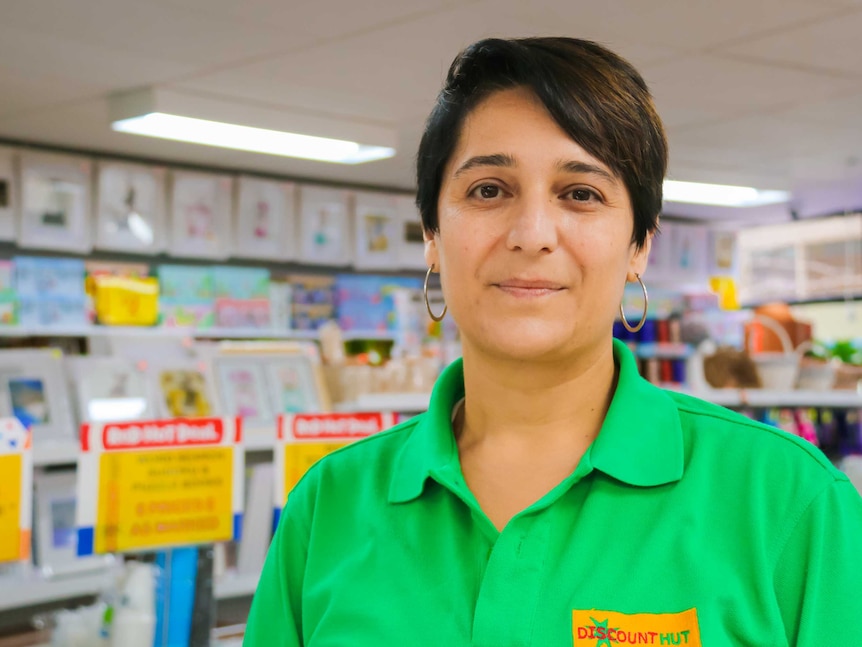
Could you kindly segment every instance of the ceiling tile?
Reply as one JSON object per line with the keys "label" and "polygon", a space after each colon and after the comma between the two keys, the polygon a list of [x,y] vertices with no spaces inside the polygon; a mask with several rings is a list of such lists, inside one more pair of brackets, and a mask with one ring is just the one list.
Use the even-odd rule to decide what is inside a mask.
{"label": "ceiling tile", "polygon": [[711,2],[704,0],[609,0],[575,3],[564,0],[532,0],[528,5],[535,14],[547,16],[546,31],[596,39],[617,47],[629,42],[696,51],[702,51],[720,44],[791,26],[835,13],[839,8],[805,0],[724,0]]}
{"label": "ceiling tile", "polygon": [[[845,13],[832,19],[807,24],[773,35],[754,39],[725,48],[723,52],[751,60],[766,61],[800,69],[820,70],[862,79],[862,47],[859,42],[862,29],[862,8],[850,13]],[[807,88],[801,87],[799,91],[807,91]]]}
{"label": "ceiling tile", "polygon": [[655,97],[659,112],[670,127],[691,127],[706,123],[725,120],[731,117],[787,107],[812,99],[844,94],[857,87],[858,83],[845,79],[832,78],[817,74],[762,64],[723,59],[716,56],[703,55],[687,57],[650,67],[645,72],[645,77]]}
{"label": "ceiling tile", "polygon": [[65,42],[74,42],[100,48],[108,58],[116,52],[123,52],[182,63],[212,66],[273,51],[283,51],[287,44],[297,41],[311,42],[314,36],[303,33],[300,26],[294,27],[293,34],[286,34],[278,19],[267,25],[254,25],[205,12],[165,6],[153,3],[109,0],[41,0],[35,3],[28,0],[4,0],[2,9],[4,25]]}

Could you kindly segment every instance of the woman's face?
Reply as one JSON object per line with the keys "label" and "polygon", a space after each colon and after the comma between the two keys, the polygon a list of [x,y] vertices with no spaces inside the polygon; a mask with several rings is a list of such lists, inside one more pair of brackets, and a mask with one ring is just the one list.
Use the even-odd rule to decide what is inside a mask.
{"label": "woman's face", "polygon": [[444,172],[438,204],[439,234],[426,238],[425,261],[439,269],[445,301],[460,330],[464,342],[493,355],[524,360],[556,359],[608,342],[626,280],[632,281],[645,270],[650,240],[639,251],[632,242],[633,215],[628,193],[621,179],[567,136],[530,91],[519,88],[496,92],[479,104],[465,120],[457,146]]}

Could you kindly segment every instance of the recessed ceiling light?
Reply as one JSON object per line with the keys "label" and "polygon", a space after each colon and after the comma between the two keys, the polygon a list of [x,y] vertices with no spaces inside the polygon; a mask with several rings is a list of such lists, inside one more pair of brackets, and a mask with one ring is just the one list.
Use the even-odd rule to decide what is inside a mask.
{"label": "recessed ceiling light", "polygon": [[[163,90],[145,89],[113,96],[109,99],[112,127],[115,131],[185,142],[253,152],[344,164],[356,164],[388,158],[395,156],[394,134],[381,127],[252,106],[231,103],[224,100]],[[366,137],[375,144],[359,143]],[[349,138],[343,135],[356,135]]]}
{"label": "recessed ceiling light", "polygon": [[769,190],[763,190],[750,187],[666,180],[663,185],[663,196],[665,201],[673,202],[735,207],[750,207],[789,202],[790,195],[787,191]]}

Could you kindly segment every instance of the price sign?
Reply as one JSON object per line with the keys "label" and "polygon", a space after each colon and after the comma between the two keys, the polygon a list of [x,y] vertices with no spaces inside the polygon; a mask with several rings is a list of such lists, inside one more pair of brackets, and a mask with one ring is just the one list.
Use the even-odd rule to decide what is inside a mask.
{"label": "price sign", "polygon": [[148,550],[165,547],[226,541],[239,538],[242,517],[244,457],[241,420],[232,418],[191,418],[166,420],[94,424],[82,426],[79,466],[77,518],[79,555]]}
{"label": "price sign", "polygon": [[32,468],[31,435],[16,418],[0,418],[0,563],[27,560],[30,555],[32,507]]}
{"label": "price sign", "polygon": [[278,417],[278,441],[276,445],[274,458],[275,472],[275,510],[277,519],[289,493],[313,464],[326,455],[350,443],[393,426],[396,418],[390,413],[369,413],[337,414],[303,414],[283,415]]}

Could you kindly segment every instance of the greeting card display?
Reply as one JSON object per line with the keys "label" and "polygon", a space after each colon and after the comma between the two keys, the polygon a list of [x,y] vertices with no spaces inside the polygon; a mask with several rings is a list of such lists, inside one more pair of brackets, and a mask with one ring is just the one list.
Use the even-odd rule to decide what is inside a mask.
{"label": "greeting card display", "polygon": [[166,194],[166,168],[114,162],[106,162],[98,165],[97,226],[95,245],[101,249],[145,253],[161,252],[165,246]]}
{"label": "greeting card display", "polygon": [[10,149],[0,147],[0,240],[15,241],[16,235],[15,216],[17,205],[16,187],[14,183],[14,152]]}
{"label": "greeting card display", "polygon": [[230,251],[232,196],[233,179],[229,176],[179,171],[174,171],[172,175],[170,245],[170,252],[177,256],[205,258],[226,258]]}
{"label": "greeting card display", "polygon": [[235,244],[234,255],[241,257],[286,261],[295,259],[296,249],[296,189],[295,184],[243,176],[238,181],[238,206],[234,223]]}
{"label": "greeting card display", "polygon": [[420,215],[413,196],[398,196],[396,199],[399,224],[399,238],[397,246],[397,266],[404,269],[427,269],[424,254],[424,247],[423,228]]}
{"label": "greeting card display", "polygon": [[9,349],[0,352],[0,417],[14,417],[33,431],[33,442],[37,445],[46,440],[58,440],[75,439],[77,435],[73,419],[67,387],[64,377],[62,353],[53,349]]}
{"label": "greeting card display", "polygon": [[158,414],[151,395],[148,379],[141,363],[136,363],[120,357],[68,357],[65,362],[68,376],[74,392],[77,405],[78,419],[81,423],[92,422],[116,422],[157,418]]}
{"label": "greeting card display", "polygon": [[379,193],[357,192],[354,201],[354,229],[355,233],[354,266],[359,269],[395,269],[398,258],[397,249],[399,238],[399,219],[397,199],[394,195]]}
{"label": "greeting card display", "polygon": [[306,186],[301,186],[299,190],[300,215],[299,220],[299,237],[300,243],[299,260],[308,264],[325,265],[349,265],[352,259],[351,229],[348,208],[348,195],[346,191],[335,189]]}
{"label": "greeting card display", "polygon": [[735,231],[711,230],[709,234],[709,243],[710,255],[708,272],[710,276],[728,276],[735,275],[738,269],[737,236]]}
{"label": "greeting card display", "polygon": [[653,280],[666,278],[672,263],[673,245],[673,224],[663,222],[660,230],[653,235],[645,278],[649,280]]}
{"label": "greeting card display", "polygon": [[91,250],[90,222],[91,202],[90,188],[91,178],[91,162],[85,158],[70,156],[27,152],[20,155],[21,190],[21,217],[19,225],[19,244],[24,247],[63,250],[85,253]]}

